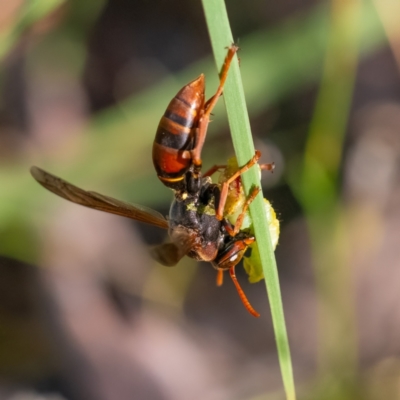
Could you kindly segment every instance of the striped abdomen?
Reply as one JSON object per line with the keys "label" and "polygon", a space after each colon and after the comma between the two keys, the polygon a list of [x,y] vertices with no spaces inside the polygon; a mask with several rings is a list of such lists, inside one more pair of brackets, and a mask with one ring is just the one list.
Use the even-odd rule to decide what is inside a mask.
{"label": "striped abdomen", "polygon": [[185,173],[190,167],[193,161],[183,151],[193,149],[195,138],[195,133],[197,126],[200,112],[204,106],[204,75],[202,74],[196,79],[183,87],[171,101],[159,123],[155,139],[153,145],[153,162],[159,178],[165,185],[172,188],[176,188],[183,179]]}

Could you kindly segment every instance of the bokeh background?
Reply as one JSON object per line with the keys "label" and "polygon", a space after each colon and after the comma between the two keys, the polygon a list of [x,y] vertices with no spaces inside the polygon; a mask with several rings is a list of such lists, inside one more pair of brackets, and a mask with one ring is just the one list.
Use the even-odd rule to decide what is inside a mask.
{"label": "bokeh background", "polygon": [[[249,284],[242,268],[237,268],[238,277],[254,307],[263,315],[257,320],[246,313],[230,280],[217,289],[212,266],[185,258],[175,268],[163,268],[149,258],[147,247],[165,240],[165,231],[71,204],[45,191],[30,176],[29,167],[36,164],[82,187],[154,208],[167,215],[172,193],[157,180],[151,161],[151,147],[157,124],[168,103],[180,87],[204,71],[207,78],[207,96],[211,96],[218,82],[200,1],[1,0],[0,11],[0,398],[9,400],[242,399],[284,399],[269,309],[264,283]],[[263,152],[263,162],[275,161],[276,171],[263,177],[264,194],[272,203],[281,222],[281,237],[276,253],[297,389],[299,399],[400,399],[400,134],[400,23],[400,4],[397,0],[266,1],[226,1],[233,32],[241,47],[241,69],[256,147]],[[234,154],[222,100],[214,113],[203,153],[205,167],[222,163]]]}

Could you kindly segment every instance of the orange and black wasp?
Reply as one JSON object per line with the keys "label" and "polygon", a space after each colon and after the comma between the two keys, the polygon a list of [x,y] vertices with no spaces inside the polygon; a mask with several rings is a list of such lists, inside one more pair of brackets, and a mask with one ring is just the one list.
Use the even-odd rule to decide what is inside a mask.
{"label": "orange and black wasp", "polygon": [[[233,226],[224,216],[224,208],[230,183],[257,162],[260,156],[259,152],[245,165],[235,171],[234,176],[228,177],[222,186],[212,183],[209,173],[201,174],[202,161],[201,156],[211,112],[222,94],[230,65],[238,49],[234,44],[229,49],[221,72],[219,85],[217,91],[209,100],[205,102],[205,79],[203,74],[183,87],[170,102],[159,124],[153,146],[153,161],[158,177],[162,183],[174,191],[174,199],[171,205],[168,219],[159,213],[146,207],[127,203],[90,191],[83,190],[37,167],[31,167],[32,176],[45,188],[62,197],[75,203],[91,208],[123,216],[169,230],[170,241],[155,247],[152,251],[153,257],[162,264],[168,266],[176,265],[182,257],[186,255],[197,260],[210,262],[218,271],[218,282],[222,283],[222,272],[228,270],[246,309],[254,316],[260,316],[250,304],[238,282],[235,273],[235,267],[242,258],[247,248],[256,239],[249,232],[241,230],[241,216]],[[245,202],[242,211],[244,216],[249,205],[258,193],[259,189],[255,188]]]}

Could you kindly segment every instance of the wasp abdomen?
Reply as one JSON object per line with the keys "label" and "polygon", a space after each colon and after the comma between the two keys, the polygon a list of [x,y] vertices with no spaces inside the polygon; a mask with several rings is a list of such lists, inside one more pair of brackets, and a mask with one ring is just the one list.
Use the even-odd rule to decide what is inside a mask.
{"label": "wasp abdomen", "polygon": [[185,150],[191,150],[194,145],[195,130],[197,127],[200,111],[204,108],[204,75],[202,74],[196,79],[183,87],[171,101],[159,123],[153,146],[153,162],[159,177],[163,183],[170,187],[174,187],[176,182],[182,180],[185,173],[190,167],[192,163],[191,159],[183,154]]}

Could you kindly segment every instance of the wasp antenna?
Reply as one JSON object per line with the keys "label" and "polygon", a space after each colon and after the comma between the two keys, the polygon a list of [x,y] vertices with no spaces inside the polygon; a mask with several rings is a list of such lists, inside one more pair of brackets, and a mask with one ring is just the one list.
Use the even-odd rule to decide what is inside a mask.
{"label": "wasp antenna", "polygon": [[223,272],[225,272],[221,269],[218,269],[217,274],[216,285],[219,286],[217,287],[222,286],[223,282]]}
{"label": "wasp antenna", "polygon": [[229,271],[230,275],[235,286],[238,292],[240,298],[243,304],[249,313],[255,317],[260,317],[260,314],[256,311],[254,309],[251,305],[245,294],[238,281],[236,277],[235,271],[235,267],[234,266],[229,269]]}

